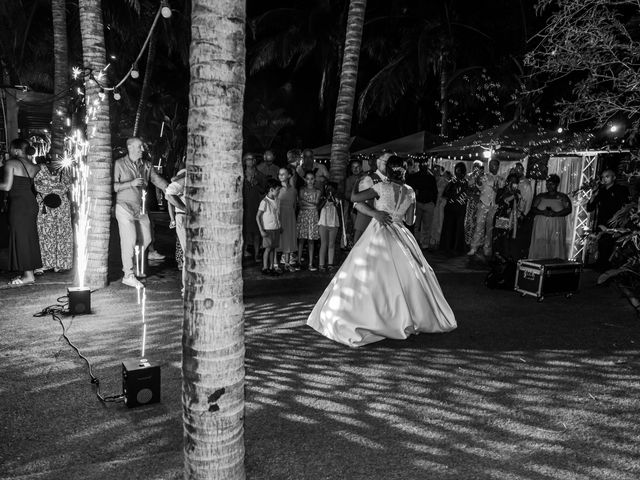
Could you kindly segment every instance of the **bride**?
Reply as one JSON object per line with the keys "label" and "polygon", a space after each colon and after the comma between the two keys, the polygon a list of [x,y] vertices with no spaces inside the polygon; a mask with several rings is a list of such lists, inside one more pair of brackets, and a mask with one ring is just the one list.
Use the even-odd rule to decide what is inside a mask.
{"label": "bride", "polygon": [[434,272],[427,262],[413,236],[402,223],[413,224],[415,213],[415,194],[412,188],[404,184],[405,169],[401,158],[395,156],[388,159],[386,169],[389,181],[378,183],[369,189],[351,196],[354,203],[375,198],[375,210],[363,204],[358,207],[374,218],[316,304],[306,323],[328,338],[352,347],[361,346],[387,338],[406,339],[409,335],[421,332],[433,333],[451,331],[457,327],[455,317],[442,292]]}

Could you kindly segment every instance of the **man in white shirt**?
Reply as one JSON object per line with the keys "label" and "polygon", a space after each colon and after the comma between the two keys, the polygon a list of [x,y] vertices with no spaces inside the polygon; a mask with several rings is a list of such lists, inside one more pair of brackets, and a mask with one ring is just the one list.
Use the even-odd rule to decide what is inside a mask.
{"label": "man in white shirt", "polygon": [[[377,170],[374,172],[364,176],[356,187],[358,192],[366,190],[373,187],[374,184],[381,182],[387,182],[386,169],[387,160],[394,154],[391,152],[384,152],[376,159]],[[361,212],[358,203],[355,203],[354,207],[358,212],[354,224],[354,245],[366,229],[370,222],[372,217],[366,214]],[[372,207],[373,203],[372,201],[367,201],[366,204]],[[349,196],[352,192],[348,192]]]}
{"label": "man in white shirt", "polygon": [[152,241],[151,226],[142,194],[150,182],[164,192],[168,182],[158,174],[150,163],[142,158],[144,149],[143,142],[138,138],[132,137],[127,140],[128,155],[116,160],[114,167],[114,182],[113,187],[116,194],[115,214],[118,224],[120,236],[121,254],[124,275],[122,283],[139,289],[144,285],[137,280],[133,267],[133,259],[135,247],[138,243],[138,231],[141,235],[140,241],[142,249],[141,258],[144,266],[145,251]]}
{"label": "man in white shirt", "polygon": [[517,163],[514,167],[514,171],[518,174],[520,180],[519,181],[518,188],[522,197],[521,206],[521,212],[524,216],[528,215],[532,205],[534,194],[532,185],[530,180],[525,177],[525,171],[524,167],[521,163]]}
{"label": "man in white shirt", "polygon": [[490,256],[492,248],[493,222],[496,212],[496,194],[498,189],[502,186],[503,180],[497,173],[499,169],[499,162],[496,158],[489,161],[489,171],[483,174],[477,178],[476,182],[480,192],[477,209],[476,224],[470,250],[467,255],[473,255],[482,247],[485,256]]}

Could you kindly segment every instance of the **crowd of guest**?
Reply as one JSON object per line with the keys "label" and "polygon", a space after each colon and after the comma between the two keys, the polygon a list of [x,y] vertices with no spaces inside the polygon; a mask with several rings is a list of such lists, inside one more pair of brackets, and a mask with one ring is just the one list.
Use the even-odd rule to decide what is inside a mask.
{"label": "crowd of guest", "polygon": [[[475,161],[469,173],[464,162],[455,163],[452,173],[427,161],[407,162],[407,183],[416,194],[415,222],[412,228],[416,241],[423,250],[439,250],[449,256],[464,255],[511,260],[526,258],[568,258],[567,221],[572,211],[572,203],[567,193],[559,191],[560,177],[550,174],[537,196],[521,162],[515,164],[504,177],[499,175],[500,163],[496,158],[485,162]],[[340,250],[347,250],[356,243],[372,218],[360,212],[358,204],[351,201],[351,196],[386,180],[386,162],[395,154],[383,151],[372,162],[353,159],[348,166],[348,175],[342,186],[332,182],[327,167],[316,160],[311,149],[287,151],[286,161],[278,162],[273,151],[267,150],[260,156],[250,153],[243,155],[243,256],[261,266],[262,274],[273,276],[305,269],[309,271],[332,271],[340,260]],[[71,222],[70,175],[51,162],[36,163],[34,150],[26,140],[15,140],[2,164],[0,191],[8,192],[0,205],[0,248],[8,247],[8,265],[4,267],[19,274],[10,281],[13,286],[34,283],[36,275],[46,270],[65,271],[73,267],[73,231]],[[152,227],[144,207],[143,192],[151,182],[166,194],[173,227],[178,235],[177,252],[184,248],[186,233],[184,194],[186,169],[182,169],[169,182],[160,176],[143,157],[144,144],[139,138],[127,140],[127,154],[114,163],[115,216],[119,226],[124,284],[139,288],[145,272],[140,272],[134,253],[135,246],[141,244],[143,259],[152,242]],[[605,225],[629,199],[629,190],[615,183],[615,171],[606,168],[593,190],[587,209],[597,211],[597,225]],[[613,238],[604,234],[599,245],[599,265],[604,269],[613,249]],[[148,258],[161,259],[161,255],[151,249]]]}
{"label": "crowd of guest", "polygon": [[55,163],[46,160],[26,139],[16,139],[10,143],[8,155],[0,160],[0,246],[7,254],[4,265],[0,265],[0,269],[17,273],[8,283],[15,287],[34,283],[37,276],[49,270],[57,272],[70,270],[73,266],[73,236],[70,195],[71,183],[70,175]]}
{"label": "crowd of guest", "polygon": [[[408,171],[407,182],[416,192],[416,220],[412,229],[417,242],[423,250],[439,250],[448,256],[465,255],[516,261],[523,258],[568,258],[567,235],[567,219],[572,211],[572,202],[566,193],[557,191],[561,180],[557,175],[550,175],[544,184],[544,191],[535,195],[533,182],[526,178],[524,166],[516,162],[505,177],[499,175],[500,163],[496,158],[486,162],[475,161],[469,173],[464,162],[455,164],[453,173],[426,161],[407,164]],[[372,217],[360,213],[350,200],[353,193],[365,190],[380,181],[386,181],[385,164],[394,152],[381,152],[370,169],[367,161],[353,160],[349,163],[349,173],[341,189],[330,181],[327,168],[315,160],[312,150],[307,149],[302,152],[290,151],[287,156],[287,164],[279,169],[274,164],[275,157],[272,151],[265,151],[262,162],[256,164],[256,155],[247,152],[244,157],[244,255],[261,264],[264,275],[277,275],[305,268],[312,272],[332,270],[337,262],[336,245],[346,250],[356,242],[365,230]]]}

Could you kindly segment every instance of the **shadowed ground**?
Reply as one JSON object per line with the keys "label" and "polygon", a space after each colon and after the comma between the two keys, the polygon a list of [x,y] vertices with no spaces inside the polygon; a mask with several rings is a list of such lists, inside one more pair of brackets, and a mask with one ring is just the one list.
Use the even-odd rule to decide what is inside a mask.
{"label": "shadowed ground", "polygon": [[[459,328],[450,334],[419,336],[409,341],[385,341],[355,350],[331,342],[304,325],[305,318],[330,277],[306,272],[277,278],[261,278],[255,265],[245,269],[246,341],[246,464],[248,479],[636,479],[640,477],[639,425],[636,417],[640,406],[640,328],[631,308],[613,287],[594,287],[595,276],[585,272],[582,292],[571,300],[551,296],[541,304],[510,292],[488,290],[482,284],[484,273],[467,267],[466,260],[429,256],[458,320]],[[0,290],[0,420],[0,479],[167,479],[182,478],[180,378],[181,305],[177,272],[169,259],[148,279],[146,357],[162,365],[162,403],[134,409],[118,404],[101,404],[94,396],[85,365],[63,341],[59,323],[32,315],[64,294],[69,275],[45,274],[36,286]],[[140,356],[142,332],[141,311],[135,290],[117,283],[92,294],[94,315],[63,319],[71,339],[92,362],[95,375],[101,379],[103,395],[121,392],[120,361]],[[170,251],[163,224],[159,224],[159,250]]]}

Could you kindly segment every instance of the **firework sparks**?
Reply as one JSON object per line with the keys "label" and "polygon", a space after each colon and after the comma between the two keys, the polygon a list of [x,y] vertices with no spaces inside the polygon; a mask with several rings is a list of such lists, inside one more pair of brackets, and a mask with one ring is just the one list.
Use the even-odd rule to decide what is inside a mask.
{"label": "firework sparks", "polygon": [[141,358],[145,358],[146,336],[146,292],[145,287],[141,289],[142,293],[141,314],[143,326],[142,339]]}
{"label": "firework sparks", "polygon": [[84,139],[79,129],[71,136],[65,138],[65,153],[60,165],[66,168],[72,168],[72,171],[74,180],[72,190],[72,200],[75,206],[76,214],[76,226],[75,231],[77,252],[76,263],[78,282],[79,287],[84,287],[85,276],[88,256],[87,245],[88,235],[90,228],[90,199],[88,195],[88,178],[90,173],[87,161],[87,155],[89,147],[89,143]]}

